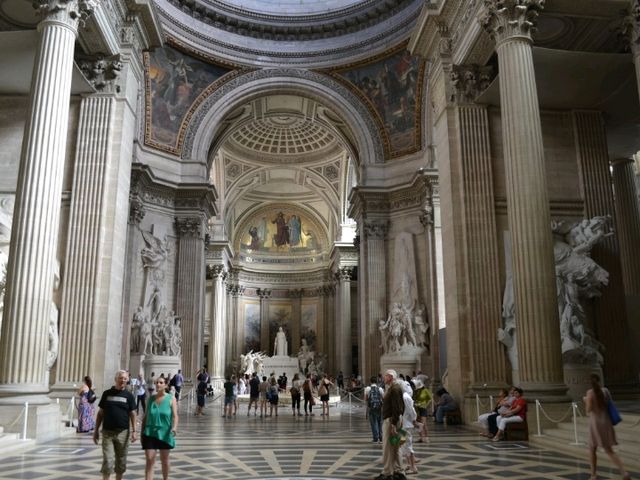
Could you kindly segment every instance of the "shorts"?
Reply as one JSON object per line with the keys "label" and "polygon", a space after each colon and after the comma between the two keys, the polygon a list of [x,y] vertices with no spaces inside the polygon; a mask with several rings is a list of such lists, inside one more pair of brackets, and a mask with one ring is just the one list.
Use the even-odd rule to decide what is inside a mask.
{"label": "shorts", "polygon": [[235,398],[232,394],[232,396],[225,396],[224,404],[225,406],[233,404],[235,400]]}
{"label": "shorts", "polygon": [[416,409],[418,418],[419,417],[427,417],[429,416],[427,408],[417,407]]}
{"label": "shorts", "polygon": [[250,401],[253,402],[257,402],[259,398],[259,394],[255,394],[257,395],[250,395]]}
{"label": "shorts", "polygon": [[277,395],[270,397],[269,403],[273,405],[278,405],[279,397]]}
{"label": "shorts", "polygon": [[127,455],[130,437],[128,429],[118,431],[114,431],[102,430],[102,446],[103,460],[101,470],[102,474],[109,474],[113,473],[120,474],[126,472]]}
{"label": "shorts", "polygon": [[320,400],[323,402],[328,402],[329,400],[330,395],[329,394],[325,394],[320,396]]}
{"label": "shorts", "polygon": [[163,441],[153,437],[142,435],[141,440],[142,449],[145,450],[149,449],[152,450],[164,450],[173,449],[174,447]]}

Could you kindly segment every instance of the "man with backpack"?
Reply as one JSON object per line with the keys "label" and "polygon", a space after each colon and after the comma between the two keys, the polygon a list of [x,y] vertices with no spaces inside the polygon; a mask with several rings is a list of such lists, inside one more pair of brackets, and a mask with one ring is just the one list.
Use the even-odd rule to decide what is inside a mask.
{"label": "man with backpack", "polygon": [[373,443],[382,443],[382,401],[384,393],[383,389],[378,386],[376,382],[377,380],[376,376],[371,376],[371,385],[365,388],[365,401],[367,408],[367,416],[370,423],[373,439]]}

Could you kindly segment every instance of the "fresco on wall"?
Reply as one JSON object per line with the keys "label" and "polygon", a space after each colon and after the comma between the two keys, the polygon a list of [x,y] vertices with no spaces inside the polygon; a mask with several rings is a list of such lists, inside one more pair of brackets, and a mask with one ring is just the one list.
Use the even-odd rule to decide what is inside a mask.
{"label": "fresco on wall", "polygon": [[369,63],[344,68],[333,72],[334,77],[345,79],[357,89],[356,93],[363,99],[376,114],[382,124],[384,141],[388,156],[392,157],[416,151],[421,147],[421,119],[422,85],[424,62],[416,56],[411,55],[406,49],[401,50]]}
{"label": "fresco on wall", "polygon": [[145,143],[173,152],[177,151],[182,124],[195,101],[207,87],[231,71],[231,69],[217,65],[210,64],[185,54],[176,49],[167,46],[155,50],[146,56],[146,86],[147,110]]}
{"label": "fresco on wall", "polygon": [[259,303],[244,303],[244,322],[245,342],[243,354],[244,353],[251,351],[257,352],[261,350],[261,330],[260,307]]}
{"label": "fresco on wall", "polygon": [[282,327],[286,335],[288,346],[288,355],[292,355],[291,333],[292,311],[292,307],[290,303],[270,303],[268,309],[269,331],[269,345],[267,350],[269,355],[274,355],[274,346],[275,338],[279,328]]}
{"label": "fresco on wall", "polygon": [[310,350],[315,351],[317,334],[317,316],[318,306],[314,302],[313,304],[303,304],[301,307],[300,332],[301,339],[305,338]]}
{"label": "fresco on wall", "polygon": [[263,253],[292,253],[313,254],[321,251],[325,242],[324,238],[320,238],[316,222],[312,222],[309,217],[297,210],[290,210],[286,209],[275,209],[252,218],[245,227],[240,237],[240,249],[246,252]]}

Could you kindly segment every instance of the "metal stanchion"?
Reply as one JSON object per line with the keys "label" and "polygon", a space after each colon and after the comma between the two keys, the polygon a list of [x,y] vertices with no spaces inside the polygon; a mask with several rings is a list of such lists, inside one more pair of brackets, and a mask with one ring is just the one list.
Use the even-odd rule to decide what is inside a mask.
{"label": "metal stanchion", "polygon": [[540,403],[538,399],[535,400],[536,410],[537,434],[535,435],[539,437],[542,436],[540,422]]}
{"label": "metal stanchion", "polygon": [[476,403],[476,409],[477,413],[476,417],[477,419],[480,415],[480,402],[479,395],[477,394],[475,395]]}
{"label": "metal stanchion", "polygon": [[25,401],[24,410],[24,418],[23,425],[22,440],[27,440],[28,417],[28,413],[29,403]]}
{"label": "metal stanchion", "polygon": [[574,435],[574,442],[571,443],[571,445],[578,445],[582,444],[578,441],[577,420],[577,417],[576,412],[578,408],[578,405],[574,402],[572,402],[572,415],[573,419]]}
{"label": "metal stanchion", "polygon": [[489,398],[489,403],[490,401],[489,407],[490,411],[494,406],[494,400],[492,395],[490,395]]}

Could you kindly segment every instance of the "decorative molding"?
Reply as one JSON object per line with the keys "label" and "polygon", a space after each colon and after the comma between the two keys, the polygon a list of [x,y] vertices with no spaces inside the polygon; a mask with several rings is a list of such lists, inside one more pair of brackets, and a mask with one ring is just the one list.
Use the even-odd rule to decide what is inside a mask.
{"label": "decorative molding", "polygon": [[201,236],[203,219],[199,217],[176,217],[174,221],[175,226],[177,232],[180,237],[193,237],[200,238]]}
{"label": "decorative molding", "polygon": [[363,228],[365,236],[367,240],[385,240],[388,233],[389,228],[389,224],[388,220],[373,219],[363,221]]}
{"label": "decorative molding", "polygon": [[94,58],[90,58],[78,59],[78,65],[85,77],[98,92],[105,93],[119,93],[121,89],[116,83],[123,66],[119,55],[110,57],[105,57],[102,55],[98,55]]}
{"label": "decorative molding", "polygon": [[374,158],[370,159],[371,163],[384,163],[384,146],[380,139],[380,134],[377,124],[365,103],[341,83],[326,74],[310,70],[283,68],[272,68],[252,71],[243,71],[219,86],[215,91],[211,91],[192,114],[185,132],[181,155],[185,158],[192,158],[195,136],[204,118],[214,105],[221,102],[235,90],[239,90],[247,84],[261,80],[280,77],[300,79],[320,85],[339,96],[356,111],[365,124],[368,133],[374,148],[375,153]]}
{"label": "decorative molding", "polygon": [[487,66],[483,67],[476,65],[454,65],[452,70],[449,74],[449,80],[457,102],[462,103],[473,103],[478,96],[487,89],[497,74],[492,66]]}
{"label": "decorative molding", "polygon": [[129,214],[129,224],[134,225],[139,225],[146,213],[143,201],[136,194],[132,193],[129,201],[130,205]]}
{"label": "decorative molding", "polygon": [[63,24],[76,32],[79,25],[82,24],[91,16],[98,5],[97,0],[34,0],[32,4],[38,15],[44,20]]}
{"label": "decorative molding", "polygon": [[496,43],[500,43],[506,40],[517,37],[526,39],[532,41],[531,35],[535,29],[535,21],[539,14],[538,12],[544,8],[545,0],[484,0],[484,4],[486,9],[486,13],[480,20],[482,26],[494,39]]}

